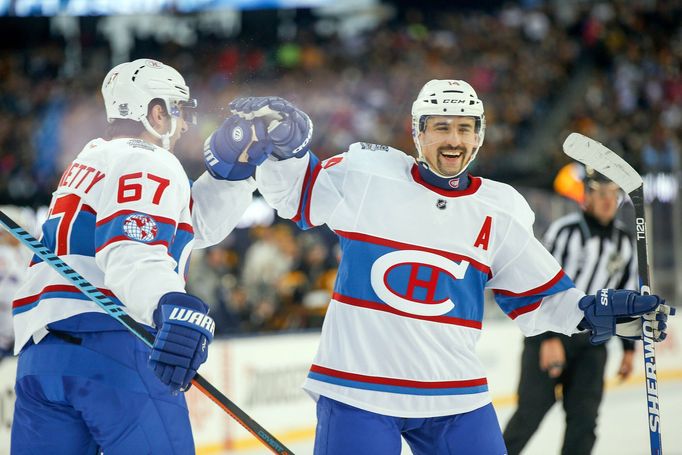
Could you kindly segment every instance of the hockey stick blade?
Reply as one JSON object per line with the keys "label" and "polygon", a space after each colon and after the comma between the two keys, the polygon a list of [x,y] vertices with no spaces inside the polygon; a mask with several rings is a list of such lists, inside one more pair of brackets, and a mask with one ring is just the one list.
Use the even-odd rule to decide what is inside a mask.
{"label": "hockey stick blade", "polygon": [[[154,336],[146,330],[144,326],[136,321],[120,306],[110,299],[84,278],[42,243],[31,235],[0,209],[0,225],[4,228],[15,238],[39,257],[60,275],[74,284],[82,293],[106,312],[117,320],[148,346],[152,348],[154,341]],[[281,455],[294,454],[277,439],[254,420],[239,407],[205,379],[198,372],[192,381],[195,386],[219,406],[244,428],[265,445],[274,453]]]}
{"label": "hockey stick blade", "polygon": [[563,144],[563,149],[565,154],[604,175],[614,182],[627,193],[630,193],[642,185],[643,181],[641,177],[635,169],[622,158],[599,142],[581,134],[573,132],[567,137]]}

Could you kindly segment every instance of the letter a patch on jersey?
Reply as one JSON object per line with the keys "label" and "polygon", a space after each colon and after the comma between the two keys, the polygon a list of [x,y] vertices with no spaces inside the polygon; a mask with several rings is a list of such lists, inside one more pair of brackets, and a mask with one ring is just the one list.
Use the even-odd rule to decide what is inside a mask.
{"label": "letter a patch on jersey", "polygon": [[490,216],[486,216],[486,218],[483,224],[475,242],[473,246],[477,248],[480,247],[487,251],[488,249],[492,222],[492,218]]}

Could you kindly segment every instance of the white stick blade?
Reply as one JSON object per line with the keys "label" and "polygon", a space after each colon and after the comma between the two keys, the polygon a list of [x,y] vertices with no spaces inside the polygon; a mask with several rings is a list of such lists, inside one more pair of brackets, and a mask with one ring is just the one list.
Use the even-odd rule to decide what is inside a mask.
{"label": "white stick blade", "polygon": [[627,193],[629,193],[638,188],[643,184],[642,178],[635,169],[617,154],[600,143],[590,138],[579,133],[574,132],[567,137],[563,144],[563,149],[565,154],[604,175],[614,182]]}

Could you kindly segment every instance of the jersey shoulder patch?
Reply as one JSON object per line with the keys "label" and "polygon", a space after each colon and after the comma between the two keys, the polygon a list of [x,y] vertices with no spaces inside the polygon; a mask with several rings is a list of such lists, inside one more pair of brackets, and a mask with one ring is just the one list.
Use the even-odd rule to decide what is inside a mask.
{"label": "jersey shoulder patch", "polygon": [[385,152],[389,151],[390,147],[386,145],[377,144],[365,142],[359,142],[360,149],[365,150],[377,151],[381,151]]}
{"label": "jersey shoulder patch", "polygon": [[127,145],[133,148],[137,148],[152,151],[152,152],[156,150],[155,146],[145,141],[140,139],[132,138],[127,141]]}

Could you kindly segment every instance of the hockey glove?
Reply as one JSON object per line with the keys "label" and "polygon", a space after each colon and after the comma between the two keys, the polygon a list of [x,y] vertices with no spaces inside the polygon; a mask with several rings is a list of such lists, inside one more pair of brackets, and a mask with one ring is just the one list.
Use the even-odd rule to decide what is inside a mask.
{"label": "hockey glove", "polygon": [[642,322],[638,315],[649,321],[652,328],[654,341],[662,341],[665,337],[667,315],[674,315],[675,309],[665,304],[664,300],[655,295],[642,295],[635,291],[625,290],[602,289],[595,295],[587,295],[580,300],[579,307],[584,313],[584,319],[579,326],[591,331],[590,340],[592,344],[602,344],[614,335],[632,339],[642,339]]}
{"label": "hockey glove", "polygon": [[279,97],[251,97],[235,99],[229,106],[232,112],[246,119],[253,119],[262,118],[267,124],[268,137],[273,145],[273,157],[279,160],[285,160],[293,157],[300,158],[308,152],[313,130],[313,124],[307,114],[286,100]]}
{"label": "hockey glove", "polygon": [[231,115],[222,124],[204,143],[204,157],[207,170],[214,178],[229,180],[243,180],[253,176],[256,166],[262,163],[272,152],[272,144],[266,138],[265,120],[258,118],[247,120],[236,115]]}
{"label": "hockey glove", "polygon": [[195,375],[200,365],[206,361],[208,354],[208,344],[212,341],[214,332],[214,321],[207,315],[208,306],[198,298],[191,295],[179,292],[170,292],[162,296],[154,313],[154,322],[159,330],[155,340],[149,360],[149,365],[162,382],[170,387],[171,392],[185,391],[189,386],[191,380]]}

